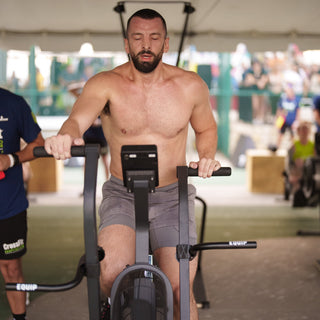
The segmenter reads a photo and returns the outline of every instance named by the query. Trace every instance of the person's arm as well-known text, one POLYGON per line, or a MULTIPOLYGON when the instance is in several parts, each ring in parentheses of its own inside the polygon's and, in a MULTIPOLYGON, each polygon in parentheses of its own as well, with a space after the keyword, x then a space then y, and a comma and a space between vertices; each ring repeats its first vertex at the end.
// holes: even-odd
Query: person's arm
POLYGON ((244 87, 250 87, 256 84, 256 80, 253 74, 249 72, 246 72, 244 76, 244 78, 243 83, 244 87))
MULTIPOLYGON (((18 157, 19 161, 19 163, 23 163, 34 159, 33 151, 34 147, 41 146, 45 145, 44 144, 44 140, 41 133, 40 131, 39 133, 35 140, 28 144, 27 144, 25 148, 15 153, 18 157)), ((2 154, 4 155, 0 155, 0 171, 4 171, 10 168, 11 164, 11 157, 6 154, 2 154)))
POLYGON ((266 89, 267 85, 269 82, 269 78, 268 74, 263 73, 257 83, 258 88, 262 90, 262 89, 266 89))
POLYGON ((196 86, 196 95, 197 97, 196 102, 190 121, 191 125, 194 130, 196 139, 196 146, 199 157, 199 162, 190 162, 190 167, 196 168, 198 167, 200 177, 210 177, 214 171, 220 168, 220 163, 215 158, 217 147, 217 143, 218 139, 217 134, 217 125, 212 112, 209 97, 209 91, 205 83, 200 78, 196 86))
POLYGON ((45 148, 48 153, 53 155, 57 159, 63 160, 71 157, 70 149, 72 145, 83 145, 84 143, 82 135, 97 118, 100 114, 108 100, 108 86, 103 75, 99 74, 87 81, 86 85, 85 85, 81 94, 75 103, 71 112, 68 118, 64 123, 56 136, 50 137, 45 140, 45 148))

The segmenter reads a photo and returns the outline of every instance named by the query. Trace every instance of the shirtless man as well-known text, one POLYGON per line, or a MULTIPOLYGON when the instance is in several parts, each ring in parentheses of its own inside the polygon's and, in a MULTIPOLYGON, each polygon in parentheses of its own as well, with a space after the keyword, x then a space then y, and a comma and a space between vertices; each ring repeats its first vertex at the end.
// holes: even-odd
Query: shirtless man
MULTIPOLYGON (((215 158, 217 143, 217 129, 210 105, 208 88, 198 75, 167 64, 162 62, 162 54, 168 51, 169 45, 165 21, 156 11, 144 9, 137 12, 128 20, 125 50, 130 56, 130 61, 110 71, 99 73, 87 82, 70 115, 56 136, 48 138, 45 143, 45 149, 57 159, 69 159, 71 145, 83 145, 82 134, 100 114, 104 132, 110 148, 111 160, 110 169, 112 177, 103 187, 104 198, 100 207, 100 219, 99 244, 106 249, 106 256, 101 263, 101 286, 105 294, 109 296, 113 281, 126 265, 134 263, 135 238, 133 210, 133 205, 128 209, 128 193, 122 185, 122 172, 120 156, 121 146, 133 144, 156 144, 158 150, 159 172, 159 187, 154 195, 162 195, 161 205, 155 199, 156 207, 151 203, 150 215, 158 221, 149 229, 156 234, 151 237, 155 258, 170 280, 174 294, 174 317, 179 320, 179 264, 175 257, 178 232, 172 225, 177 225, 178 212, 176 166, 186 165, 186 144, 189 121, 196 134, 196 145, 200 161, 190 163, 191 167, 199 169, 199 176, 204 178, 211 176, 212 172, 220 168, 220 164, 215 158), (174 191, 173 201, 175 206, 168 199, 169 195, 174 191)), ((197 259, 190 261, 190 288, 192 288, 197 265, 197 259)), ((191 319, 198 319, 196 303, 191 292, 191 319)), ((190 243, 194 244, 196 240, 194 213, 191 209, 192 228, 190 243)), ((195 189, 190 187, 189 193, 194 199, 195 189)))

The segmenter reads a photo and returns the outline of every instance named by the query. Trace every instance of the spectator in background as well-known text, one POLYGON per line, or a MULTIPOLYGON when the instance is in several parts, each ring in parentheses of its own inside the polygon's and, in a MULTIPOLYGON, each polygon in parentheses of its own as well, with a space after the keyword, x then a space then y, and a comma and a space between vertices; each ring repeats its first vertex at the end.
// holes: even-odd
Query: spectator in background
POLYGON ((20 86, 19 84, 19 80, 16 76, 15 71, 13 71, 11 77, 8 82, 7 85, 7 87, 14 91, 18 90, 20 86))
MULTIPOLYGON (((0 201, 1 205, 0 216, 0 269, 5 282, 24 282, 22 266, 22 256, 26 253, 27 247, 27 212, 28 202, 25 191, 21 164, 34 158, 33 153, 33 147, 44 145, 44 140, 42 136, 41 131, 29 106, 23 98, 12 93, 0 87, 0 169, 3 173, 0 183, 0 201), (27 144, 24 149, 20 150, 20 141, 21 137, 27 144)), ((13 316, 13 320, 26 320, 26 292, 7 291, 7 297, 13 316)))
POLYGON ((278 102, 282 92, 283 92, 283 82, 284 84, 283 75, 283 70, 282 61, 277 60, 279 59, 274 59, 274 61, 269 66, 269 89, 271 94, 269 100, 270 98, 270 102, 272 113, 274 116, 276 114, 278 102))
POLYGON ((232 53, 231 59, 232 71, 231 69, 232 80, 232 84, 235 89, 237 89, 241 83, 244 72, 250 67, 250 55, 245 44, 241 43, 239 43, 236 48, 236 51, 232 53))
POLYGON ((43 92, 45 88, 44 81, 44 77, 40 71, 40 69, 38 68, 36 68, 36 82, 37 90, 41 92, 42 90, 43 92))
POLYGON ((257 91, 252 96, 252 101, 253 121, 257 123, 264 123, 267 111, 267 103, 266 98, 263 91, 268 89, 269 79, 267 71, 263 68, 262 64, 258 59, 253 59, 252 63, 250 68, 245 71, 243 75, 243 86, 248 89, 257 91))
POLYGON ((310 90, 313 95, 320 95, 320 67, 317 65, 312 65, 310 75, 310 90))
POLYGON ((288 68, 284 71, 283 78, 284 76, 284 81, 291 84, 294 92, 296 96, 302 96, 304 91, 305 87, 309 87, 308 81, 309 82, 307 75, 303 68, 301 68, 297 62, 295 62, 290 64, 288 68))
POLYGON ((288 83, 290 84, 285 84, 284 89, 284 93, 282 94, 278 104, 278 107, 276 115, 276 126, 278 127, 279 131, 278 139, 276 149, 278 149, 281 145, 282 139, 287 129, 289 132, 293 143, 294 134, 292 126, 298 116, 299 104, 300 99, 295 95, 292 84, 288 83))
POLYGON ((297 134, 298 138, 293 143, 288 152, 288 166, 289 174, 288 176, 291 187, 292 193, 294 194, 293 205, 294 207, 306 205, 306 199, 301 189, 301 181, 303 174, 303 169, 305 160, 310 157, 314 156, 315 153, 314 142, 310 140, 310 128, 311 124, 308 122, 300 122, 297 126, 297 134))
POLYGON ((60 92, 57 98, 56 104, 59 109, 64 110, 69 114, 76 99, 75 99, 74 95, 70 92, 69 87, 71 84, 76 83, 79 81, 78 74, 74 65, 70 61, 61 72, 58 79, 59 85, 63 90, 64 91, 60 92))

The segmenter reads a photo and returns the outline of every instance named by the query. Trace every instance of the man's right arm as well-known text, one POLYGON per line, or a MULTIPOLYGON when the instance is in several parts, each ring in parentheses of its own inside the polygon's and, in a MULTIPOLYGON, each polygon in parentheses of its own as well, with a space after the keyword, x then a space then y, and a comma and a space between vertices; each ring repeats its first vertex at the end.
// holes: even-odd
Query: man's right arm
POLYGON ((83 134, 100 114, 108 98, 109 87, 107 81, 109 77, 105 74, 99 74, 91 78, 85 85, 81 94, 75 103, 69 116, 62 126, 57 135, 47 138, 45 142, 45 148, 48 153, 53 155, 57 159, 64 160, 71 157, 71 145, 80 145, 84 144, 82 137, 83 134))

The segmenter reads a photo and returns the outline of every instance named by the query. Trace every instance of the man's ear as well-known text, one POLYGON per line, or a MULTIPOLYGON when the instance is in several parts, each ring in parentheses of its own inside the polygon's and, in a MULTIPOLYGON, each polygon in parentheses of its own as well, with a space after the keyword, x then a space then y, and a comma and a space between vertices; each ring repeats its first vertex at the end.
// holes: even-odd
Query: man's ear
POLYGON ((125 37, 124 42, 125 50, 128 55, 129 53, 129 46, 128 41, 125 37))
POLYGON ((164 53, 167 53, 169 50, 169 38, 168 36, 165 40, 164 47, 164 53))

